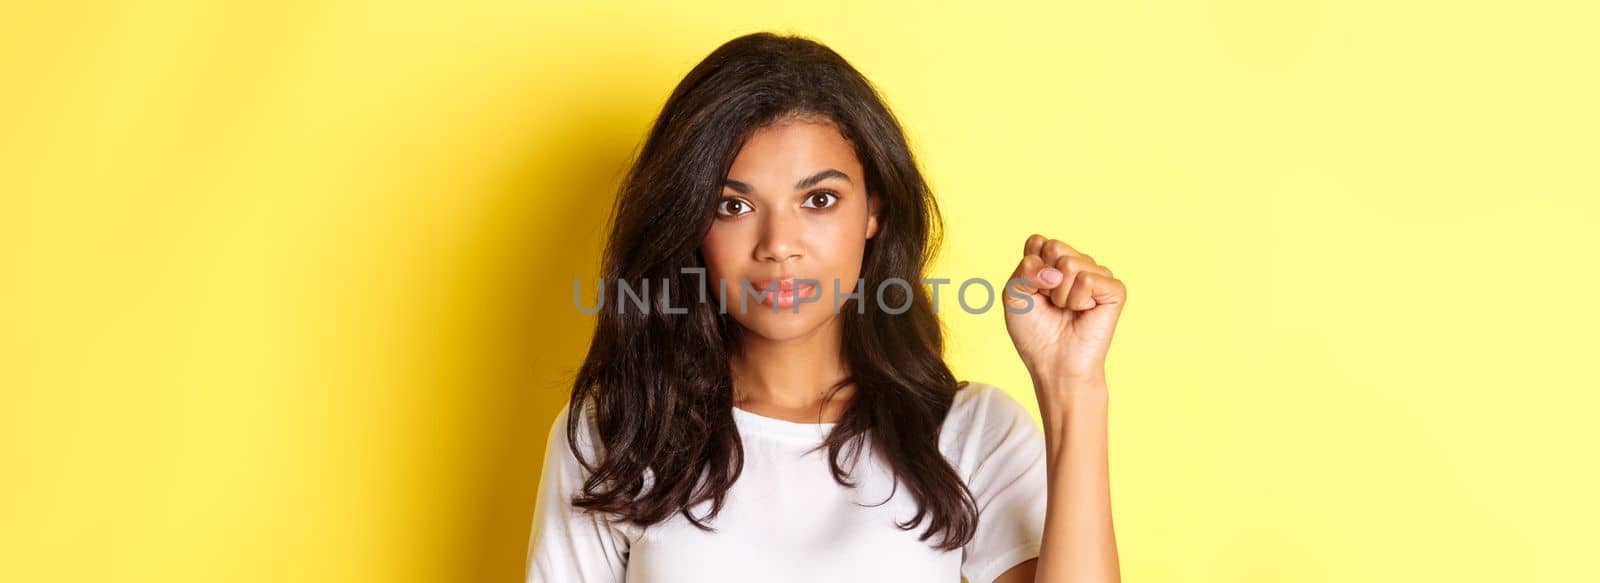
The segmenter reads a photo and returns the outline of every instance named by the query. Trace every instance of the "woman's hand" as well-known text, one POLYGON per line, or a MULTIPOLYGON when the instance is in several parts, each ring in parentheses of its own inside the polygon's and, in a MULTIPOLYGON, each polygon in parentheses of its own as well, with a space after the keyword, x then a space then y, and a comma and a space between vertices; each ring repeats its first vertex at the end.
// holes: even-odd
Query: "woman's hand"
POLYGON ((1044 426, 1048 505, 1038 562, 1020 565, 995 581, 1120 582, 1120 570, 1110 506, 1105 361, 1114 329, 1126 299, 1126 286, 1107 269, 1065 243, 1035 234, 1026 241, 1023 257, 1004 292, 1008 333, 1033 378, 1044 426))
POLYGON ((1007 329, 1020 356, 1034 378, 1095 383, 1104 382, 1105 361, 1115 326, 1126 299, 1126 287, 1109 269, 1063 242, 1036 234, 1027 239, 1023 255, 1003 296, 1007 329))

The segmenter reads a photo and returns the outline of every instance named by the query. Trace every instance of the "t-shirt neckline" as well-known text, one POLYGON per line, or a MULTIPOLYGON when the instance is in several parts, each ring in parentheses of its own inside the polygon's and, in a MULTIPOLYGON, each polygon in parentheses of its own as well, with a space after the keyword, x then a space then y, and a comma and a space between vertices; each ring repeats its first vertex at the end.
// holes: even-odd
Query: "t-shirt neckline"
POLYGON ((820 423, 803 423, 774 418, 761 415, 733 406, 733 413, 738 425, 742 428, 763 434, 793 437, 816 441, 823 440, 838 422, 820 423))

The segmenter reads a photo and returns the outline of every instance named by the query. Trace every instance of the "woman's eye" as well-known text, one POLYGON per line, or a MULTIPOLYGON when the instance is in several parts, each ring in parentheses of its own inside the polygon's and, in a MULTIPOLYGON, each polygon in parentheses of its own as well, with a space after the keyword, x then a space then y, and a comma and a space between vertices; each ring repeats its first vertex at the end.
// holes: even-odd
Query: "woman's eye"
POLYGON ((810 195, 806 198, 806 202, 802 206, 809 208, 826 208, 835 204, 839 197, 833 193, 825 192, 817 192, 810 195))
POLYGON ((744 201, 737 199, 729 198, 720 201, 717 207, 717 213, 722 216, 736 216, 747 211, 748 206, 744 201))

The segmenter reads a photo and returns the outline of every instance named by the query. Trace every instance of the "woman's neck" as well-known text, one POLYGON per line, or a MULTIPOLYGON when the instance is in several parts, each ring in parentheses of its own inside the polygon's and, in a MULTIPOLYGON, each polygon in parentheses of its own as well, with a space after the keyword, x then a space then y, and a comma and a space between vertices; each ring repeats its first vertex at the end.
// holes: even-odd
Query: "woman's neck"
POLYGON ((848 366, 843 357, 841 337, 842 331, 839 319, 834 318, 807 335, 793 339, 774 341, 747 332, 743 337, 743 346, 730 359, 735 404, 743 409, 782 418, 797 418, 813 423, 819 416, 826 422, 834 421, 853 395, 854 387, 848 386, 840 390, 824 410, 822 400, 832 387, 849 376, 848 366))

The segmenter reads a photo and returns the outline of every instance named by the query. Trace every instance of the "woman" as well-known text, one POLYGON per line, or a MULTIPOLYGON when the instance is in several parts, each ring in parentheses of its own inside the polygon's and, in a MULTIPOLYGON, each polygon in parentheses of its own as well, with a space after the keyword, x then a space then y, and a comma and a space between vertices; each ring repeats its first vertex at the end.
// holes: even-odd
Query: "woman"
POLYGON ((897 122, 867 81, 835 52, 811 40, 760 33, 734 39, 715 50, 682 80, 664 106, 620 191, 604 260, 597 327, 568 404, 551 429, 528 558, 528 581, 957 581, 1118 581, 1107 477, 1105 355, 1127 291, 1108 269, 1061 242, 1033 234, 1001 295, 1008 331, 1033 381, 1045 428, 1042 435, 1022 404, 990 384, 957 382, 942 357, 942 329, 922 277, 939 241, 940 215, 897 122))

